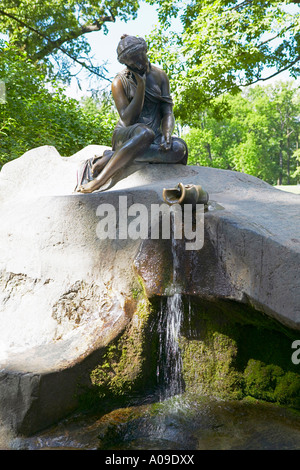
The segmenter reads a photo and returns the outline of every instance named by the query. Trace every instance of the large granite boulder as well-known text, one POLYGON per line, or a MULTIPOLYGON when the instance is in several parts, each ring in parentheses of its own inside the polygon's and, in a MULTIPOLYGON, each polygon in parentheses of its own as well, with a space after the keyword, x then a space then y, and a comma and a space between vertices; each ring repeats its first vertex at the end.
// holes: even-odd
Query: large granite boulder
MULTIPOLYGON (((147 238, 99 238, 99 205, 108 204, 114 206, 118 230, 125 205, 142 204, 150 211, 153 204, 163 204, 162 189, 174 187, 178 182, 200 184, 209 193, 210 201, 204 216, 204 245, 198 250, 185 250, 183 239, 177 252, 178 280, 182 293, 205 299, 229 299, 249 305, 295 331, 300 330, 300 299, 299 272, 300 250, 300 196, 283 192, 254 177, 236 172, 196 166, 135 164, 128 168, 110 190, 88 194, 74 193, 77 170, 82 161, 103 151, 104 146, 89 146, 71 157, 61 157, 54 147, 44 146, 30 151, 4 166, 0 174, 0 285, 0 421, 18 433, 31 433, 52 423, 74 409, 77 403, 77 386, 89 383, 88 369, 95 365, 109 343, 118 337, 131 320, 137 307, 133 293, 139 280, 149 298, 166 295, 173 281, 170 266, 174 255, 170 241, 147 238)), ((149 224, 144 215, 140 224, 149 224)))

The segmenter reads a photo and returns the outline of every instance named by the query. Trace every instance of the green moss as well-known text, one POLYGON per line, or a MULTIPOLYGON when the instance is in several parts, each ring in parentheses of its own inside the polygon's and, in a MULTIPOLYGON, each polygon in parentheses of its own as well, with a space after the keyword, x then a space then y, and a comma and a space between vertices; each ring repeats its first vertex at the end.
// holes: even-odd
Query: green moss
POLYGON ((142 280, 137 277, 137 283, 131 290, 132 298, 137 301, 135 312, 132 317, 130 324, 119 338, 108 347, 102 359, 101 363, 91 371, 90 376, 93 387, 93 391, 96 396, 100 398, 110 397, 117 400, 133 393, 146 381, 147 374, 145 373, 146 361, 147 357, 145 353, 146 345, 146 337, 151 309, 151 305, 146 296, 142 280))
POLYGON ((141 370, 142 336, 141 332, 138 328, 132 327, 118 340, 117 344, 110 345, 103 357, 103 362, 90 373, 91 381, 94 386, 98 387, 99 396, 104 396, 108 394, 115 396, 120 396, 124 394, 129 393, 132 389, 134 381, 139 375, 141 370))
POLYGON ((147 300, 148 300, 147 297, 144 284, 142 278, 139 276, 137 276, 136 281, 132 287, 131 288, 131 295, 133 299, 138 300, 142 299, 147 300))
POLYGON ((252 396, 268 401, 274 401, 274 392, 277 385, 278 381, 284 374, 283 370, 278 366, 270 364, 266 365, 260 361, 250 359, 247 366, 244 371, 245 389, 245 393, 252 396))
POLYGON ((151 314, 151 305, 147 299, 141 295, 135 312, 129 325, 121 336, 108 346, 98 365, 90 373, 91 386, 82 396, 81 402, 83 407, 88 403, 96 405, 107 399, 112 403, 122 403, 126 397, 130 397, 140 390, 146 388, 149 380, 149 376, 152 372, 151 357, 151 351, 148 351, 147 337, 149 325, 149 317, 151 314))
POLYGON ((300 409, 300 381, 299 366, 293 364, 291 360, 291 345, 297 334, 273 320, 245 305, 227 301, 215 303, 196 300, 188 309, 189 313, 186 317, 181 344, 182 350, 184 379, 186 384, 186 389, 194 392, 209 394, 225 398, 242 398, 246 396, 287 405, 300 409))
MULTIPOLYGON (((246 397, 286 405, 300 409, 300 366, 294 365, 291 360, 291 343, 299 335, 246 305, 228 301, 211 302, 186 297, 184 301, 184 314, 181 332, 180 345, 183 367, 183 376, 186 392, 198 395, 210 395, 227 399, 242 399, 246 397)), ((126 400, 134 394, 146 394, 154 388, 158 354, 157 313, 161 307, 161 298, 147 299, 142 282, 139 281, 133 292, 137 305, 132 320, 122 335, 109 346, 98 365, 90 373, 92 387, 86 397, 90 400, 126 400)))
POLYGON ((233 365, 237 354, 237 349, 236 342, 232 339, 223 334, 212 331, 207 331, 205 339, 190 340, 183 336, 180 344, 183 363, 183 376, 185 383, 186 390, 191 393, 208 394, 213 392, 215 396, 235 399, 242 398, 241 385, 242 376, 240 372, 235 369, 233 365))
POLYGON ((286 372, 278 366, 271 364, 264 364, 263 362, 250 359, 244 372, 245 386, 245 393, 247 393, 251 396, 268 401, 292 406, 300 409, 300 375, 290 371, 286 372))

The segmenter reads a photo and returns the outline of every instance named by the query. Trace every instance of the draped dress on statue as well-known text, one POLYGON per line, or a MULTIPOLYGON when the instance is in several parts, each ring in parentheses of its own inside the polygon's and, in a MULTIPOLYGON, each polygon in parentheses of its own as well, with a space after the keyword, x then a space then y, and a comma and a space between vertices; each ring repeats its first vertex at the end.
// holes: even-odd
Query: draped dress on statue
MULTIPOLYGON (((129 126, 125 126, 120 119, 113 132, 112 141, 112 150, 106 150, 103 155, 113 155, 123 144, 132 138, 137 127, 143 125, 152 129, 155 135, 154 140, 147 151, 135 158, 134 162, 157 163, 177 163, 187 165, 188 151, 185 141, 178 137, 172 136, 172 146, 176 140, 181 143, 185 150, 178 161, 172 151, 164 151, 160 150, 160 145, 162 136, 161 127, 161 123, 163 115, 167 111, 166 107, 169 109, 173 104, 171 96, 163 96, 159 85, 155 85, 151 88, 146 86, 145 93, 144 104, 142 110, 136 123, 129 126)), ((127 68, 116 75, 121 79, 125 94, 129 102, 132 100, 135 94, 137 85, 134 76, 127 68)), ((86 161, 78 175, 77 187, 94 179, 92 172, 92 166, 102 156, 98 156, 86 161)))

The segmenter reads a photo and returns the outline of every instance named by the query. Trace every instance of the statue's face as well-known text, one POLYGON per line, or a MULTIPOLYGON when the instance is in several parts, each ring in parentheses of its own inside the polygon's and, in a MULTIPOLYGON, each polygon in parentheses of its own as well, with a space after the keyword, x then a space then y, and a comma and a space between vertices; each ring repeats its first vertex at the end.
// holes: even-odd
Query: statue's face
POLYGON ((128 58, 126 58, 126 64, 129 68, 135 72, 141 74, 139 75, 143 75, 147 70, 149 59, 148 61, 147 53, 144 51, 140 51, 128 55, 128 58))

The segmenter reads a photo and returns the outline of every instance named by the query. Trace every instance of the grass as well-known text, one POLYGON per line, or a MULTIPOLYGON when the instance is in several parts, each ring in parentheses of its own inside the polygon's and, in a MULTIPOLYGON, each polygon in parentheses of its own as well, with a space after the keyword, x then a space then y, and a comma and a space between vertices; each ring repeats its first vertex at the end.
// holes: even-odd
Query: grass
POLYGON ((300 184, 298 185, 276 185, 275 188, 288 192, 290 192, 296 194, 300 194, 300 184))

